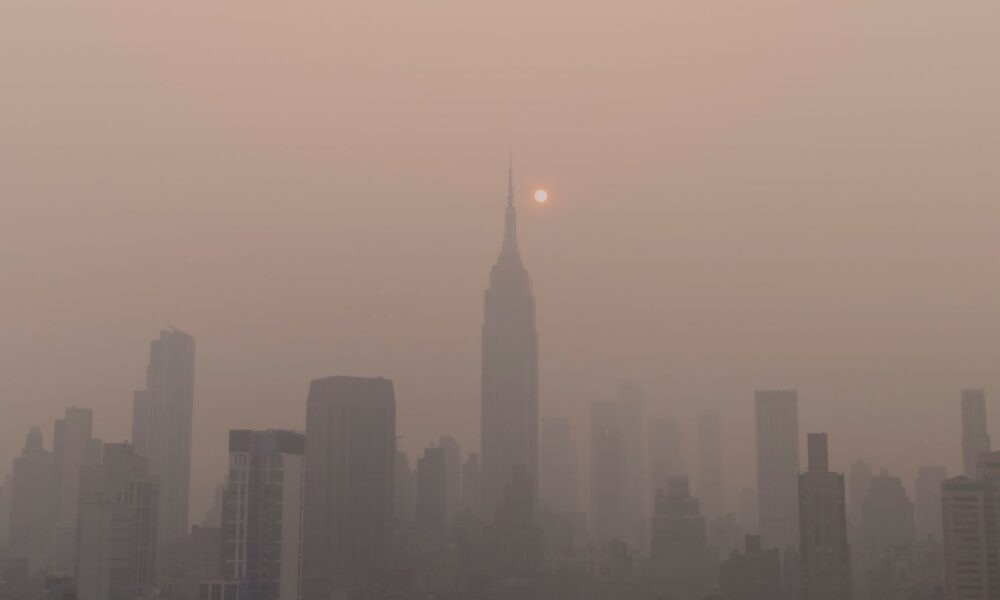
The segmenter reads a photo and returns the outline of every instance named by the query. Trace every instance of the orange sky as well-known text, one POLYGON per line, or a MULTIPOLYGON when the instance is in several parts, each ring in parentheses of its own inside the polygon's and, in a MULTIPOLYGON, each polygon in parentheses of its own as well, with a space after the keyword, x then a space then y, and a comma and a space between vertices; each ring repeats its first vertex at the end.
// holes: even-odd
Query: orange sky
POLYGON ((0 7, 0 426, 0 465, 8 465, 32 424, 42 425, 51 444, 51 422, 70 403, 95 408, 97 434, 114 441, 130 436, 131 391, 142 386, 149 341, 169 322, 197 338, 195 520, 224 469, 225 429, 240 427, 302 427, 308 381, 329 374, 383 375, 395 379, 403 446, 413 450, 453 432, 467 450, 478 442, 478 360, 483 288, 500 243, 507 145, 514 146, 522 252, 534 280, 538 307, 543 415, 570 414, 582 438, 588 402, 610 396, 621 376, 645 387, 651 414, 675 414, 691 433, 699 406, 724 410, 732 485, 752 482, 752 390, 761 387, 799 387, 803 431, 829 431, 834 469, 862 456, 911 478, 918 464, 945 463, 958 472, 958 388, 977 385, 1000 397, 1000 280, 997 276, 1000 142, 1000 4, 994 0, 843 2, 720 1, 298 2, 43 3, 13 0, 0 7), (553 191, 546 207, 528 205, 535 184, 553 191))

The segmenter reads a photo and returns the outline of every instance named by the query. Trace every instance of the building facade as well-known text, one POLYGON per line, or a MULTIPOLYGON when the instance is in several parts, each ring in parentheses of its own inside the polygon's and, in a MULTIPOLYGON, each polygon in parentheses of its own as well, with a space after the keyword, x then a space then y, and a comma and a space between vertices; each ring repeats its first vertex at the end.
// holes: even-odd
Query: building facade
POLYGON ((845 483, 843 474, 831 472, 829 468, 827 436, 824 432, 807 435, 808 461, 807 471, 799 476, 800 562, 802 571, 800 583, 803 600, 849 600, 852 596, 851 571, 851 560, 847 534, 847 528, 845 483))
POLYGON ((535 322, 535 305, 530 278, 519 253, 513 195, 512 170, 508 168, 508 193, 503 241, 500 254, 490 273, 490 284, 484 295, 484 317, 481 335, 481 410, 482 516, 487 523, 492 521, 497 510, 504 502, 507 485, 512 481, 516 466, 521 465, 533 483, 532 488, 537 494, 539 413, 538 398, 538 352, 535 322))
POLYGON ((302 433, 282 430, 234 430, 229 432, 229 475, 223 496, 222 519, 222 575, 225 580, 243 582, 244 600, 296 600, 301 597, 304 481, 305 473, 305 438, 302 433))
POLYGON ((191 453, 191 438, 193 411, 195 353, 195 339, 184 332, 172 328, 160 332, 160 337, 151 343, 145 390, 136 392, 134 397, 132 434, 136 452, 147 459, 150 474, 160 482, 159 495, 159 542, 161 546, 184 541, 188 531, 191 453))
POLYGON ((388 567, 392 554, 395 525, 394 494, 396 451, 396 408, 392 380, 381 378, 336 376, 311 381, 307 406, 305 512, 304 517, 305 530, 303 553, 303 597, 307 600, 327 600, 335 593, 351 593, 368 589, 382 571, 388 567))
POLYGON ((755 402, 758 506, 759 512, 758 527, 765 547, 784 548, 788 546, 797 546, 799 542, 798 495, 798 478, 800 469, 798 423, 798 407, 797 392, 789 390, 756 391, 755 402))

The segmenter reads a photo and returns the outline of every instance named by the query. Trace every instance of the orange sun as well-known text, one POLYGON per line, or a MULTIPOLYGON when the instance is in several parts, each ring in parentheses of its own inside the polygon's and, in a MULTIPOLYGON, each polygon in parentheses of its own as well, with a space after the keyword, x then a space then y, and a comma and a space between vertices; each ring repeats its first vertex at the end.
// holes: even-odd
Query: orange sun
POLYGON ((543 203, 547 202, 549 195, 546 189, 537 189, 534 193, 534 200, 538 203, 543 203))

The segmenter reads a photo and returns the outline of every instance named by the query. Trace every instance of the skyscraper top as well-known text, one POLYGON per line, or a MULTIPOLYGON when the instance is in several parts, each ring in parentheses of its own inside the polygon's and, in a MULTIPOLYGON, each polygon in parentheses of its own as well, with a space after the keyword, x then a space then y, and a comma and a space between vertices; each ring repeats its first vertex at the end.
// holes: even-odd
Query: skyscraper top
POLYGON ((508 188, 507 203, 505 215, 505 225, 503 242, 501 256, 506 255, 513 255, 515 256, 519 254, 517 239, 517 233, 516 214, 513 202, 513 189, 512 158, 509 152, 508 175, 508 188))

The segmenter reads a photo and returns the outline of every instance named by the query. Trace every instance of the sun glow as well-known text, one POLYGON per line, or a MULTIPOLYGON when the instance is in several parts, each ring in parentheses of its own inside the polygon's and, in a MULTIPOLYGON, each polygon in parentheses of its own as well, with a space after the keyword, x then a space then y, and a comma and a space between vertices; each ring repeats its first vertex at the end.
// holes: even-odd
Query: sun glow
POLYGON ((537 189, 534 193, 534 200, 538 203, 543 203, 547 202, 549 195, 546 189, 537 189))

